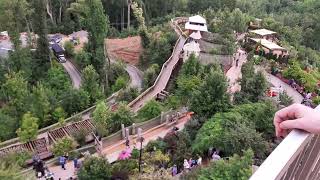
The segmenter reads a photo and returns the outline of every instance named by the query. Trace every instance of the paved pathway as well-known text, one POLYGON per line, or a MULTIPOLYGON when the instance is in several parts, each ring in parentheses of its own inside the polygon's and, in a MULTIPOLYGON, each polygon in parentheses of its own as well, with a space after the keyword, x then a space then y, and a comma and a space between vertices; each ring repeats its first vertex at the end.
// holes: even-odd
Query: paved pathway
MULTIPOLYGON (((238 50, 237 54, 235 55, 235 59, 239 58, 239 63, 237 68, 235 61, 233 65, 226 74, 227 77, 229 81, 229 87, 228 91, 233 94, 241 89, 240 84, 236 81, 241 78, 241 68, 243 64, 247 61, 247 55, 242 50, 238 50), (238 54, 240 51, 240 55, 238 54)), ((293 88, 278 78, 268 73, 260 66, 255 66, 255 70, 258 71, 262 71, 264 74, 268 82, 274 86, 283 88, 290 97, 292 97, 294 102, 297 103, 301 103, 301 102, 303 98, 301 94, 299 93, 293 88)))
POLYGON ((182 50, 186 40, 182 35, 179 40, 177 45, 172 54, 172 58, 165 63, 158 77, 158 81, 155 82, 154 87, 154 88, 149 91, 147 90, 145 95, 141 97, 132 103, 130 104, 133 111, 136 112, 147 102, 154 98, 155 96, 165 89, 169 80, 171 76, 171 74, 175 66, 179 60, 179 55, 182 50))
POLYGON ((303 96, 299 93, 293 88, 284 82, 282 81, 278 78, 264 71, 264 73, 266 77, 268 82, 272 84, 272 85, 276 87, 280 87, 281 86, 286 92, 292 98, 295 103, 301 103, 303 99, 303 96))
POLYGON ((136 67, 132 65, 128 64, 126 64, 125 70, 126 70, 130 77, 130 84, 129 86, 134 88, 138 88, 140 91, 142 87, 142 82, 143 76, 141 71, 136 67))
POLYGON ((61 63, 62 65, 69 75, 72 81, 73 86, 75 89, 79 89, 81 85, 81 75, 80 73, 72 63, 71 63, 68 59, 66 63, 61 63))
POLYGON ((237 53, 233 56, 235 57, 231 68, 227 71, 226 75, 228 79, 229 83, 228 92, 232 94, 238 91, 240 91, 241 88, 239 83, 238 80, 241 79, 242 75, 241 74, 241 68, 243 64, 247 61, 247 56, 245 53, 245 51, 238 49, 237 53), (236 66, 236 60, 239 59, 238 66, 236 66))
MULTIPOLYGON (((126 141, 121 141, 119 142, 106 148, 102 151, 102 154, 107 158, 110 163, 116 161, 121 151, 126 149, 125 142, 126 141)), ((154 140, 155 140, 160 137, 164 137, 167 133, 171 131, 173 126, 168 127, 166 126, 163 126, 150 130, 143 133, 143 138, 144 136, 145 140, 143 143, 143 147, 147 145, 149 141, 154 140)), ((57 179, 61 178, 61 180, 65 180, 70 177, 74 176, 75 172, 72 161, 69 161, 66 165, 66 170, 64 170, 59 166, 54 165, 50 167, 49 168, 50 171, 54 173, 55 177, 55 179, 57 179)), ((175 126, 182 130, 185 124, 192 117, 189 115, 180 119, 176 125, 175 126)), ((131 147, 133 150, 133 146, 131 143, 131 147)), ((139 144, 137 144, 139 150, 139 144)), ((83 161, 83 159, 80 160, 83 161)), ((132 138, 131 141, 132 143, 132 138)), ((98 154, 93 154, 96 155, 98 154)))

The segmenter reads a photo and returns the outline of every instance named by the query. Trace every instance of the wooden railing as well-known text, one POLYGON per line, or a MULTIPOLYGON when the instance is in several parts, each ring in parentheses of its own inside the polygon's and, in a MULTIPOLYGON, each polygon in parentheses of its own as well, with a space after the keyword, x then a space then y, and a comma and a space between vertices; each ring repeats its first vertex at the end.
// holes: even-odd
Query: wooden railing
MULTIPOLYGON (((314 135, 303 131, 297 130, 293 130, 277 147, 269 156, 252 176, 249 180, 319 180, 320 178, 320 135, 314 135)), ((319 106, 315 109, 319 110, 319 106)))
POLYGON ((185 37, 185 35, 184 33, 178 25, 179 21, 177 18, 171 20, 171 24, 175 30, 175 28, 178 28, 179 34, 179 38, 176 42, 175 47, 174 45, 173 51, 171 55, 163 65, 161 70, 153 85, 146 90, 135 99, 127 105, 130 107, 134 107, 137 102, 138 102, 151 92, 153 91, 156 86, 159 82, 159 80, 165 71, 166 68, 173 58, 174 55, 176 51, 178 45, 181 40, 184 39, 183 36, 185 37))

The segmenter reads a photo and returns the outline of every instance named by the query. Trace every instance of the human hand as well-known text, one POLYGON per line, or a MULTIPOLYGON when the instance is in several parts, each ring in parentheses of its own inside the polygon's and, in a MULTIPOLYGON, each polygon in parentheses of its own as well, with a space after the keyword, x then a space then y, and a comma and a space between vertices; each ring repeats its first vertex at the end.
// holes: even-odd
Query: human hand
POLYGON ((282 137, 286 136, 289 130, 294 129, 299 129, 304 130, 308 132, 316 134, 320 134, 320 112, 309 107, 305 106, 301 104, 294 104, 290 106, 282 109, 278 111, 275 115, 274 120, 274 124, 276 132, 276 136, 278 137, 282 137))

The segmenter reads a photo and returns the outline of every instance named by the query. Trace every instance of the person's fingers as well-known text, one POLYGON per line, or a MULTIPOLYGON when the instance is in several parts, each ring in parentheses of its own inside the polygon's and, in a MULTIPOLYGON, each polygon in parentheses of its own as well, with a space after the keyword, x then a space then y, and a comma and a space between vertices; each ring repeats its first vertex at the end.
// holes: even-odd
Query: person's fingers
POLYGON ((282 130, 280 126, 279 126, 281 122, 291 119, 294 119, 299 117, 301 113, 300 114, 301 105, 299 104, 293 104, 293 105, 286 107, 282 109, 277 112, 276 113, 274 117, 274 122, 273 122, 275 127, 276 135, 277 137, 281 136, 282 132, 282 130))
POLYGON ((290 120, 284 121, 280 123, 280 128, 283 129, 303 129, 303 118, 298 118, 300 119, 290 120))

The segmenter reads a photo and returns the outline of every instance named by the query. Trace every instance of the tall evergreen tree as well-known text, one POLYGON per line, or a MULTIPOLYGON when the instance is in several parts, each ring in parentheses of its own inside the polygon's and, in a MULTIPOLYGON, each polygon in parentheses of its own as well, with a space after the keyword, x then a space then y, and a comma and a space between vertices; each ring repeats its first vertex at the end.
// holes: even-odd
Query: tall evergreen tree
POLYGON ((98 81, 99 76, 96 72, 96 71, 92 65, 88 65, 82 72, 83 76, 83 81, 82 88, 86 91, 87 91, 90 96, 90 101, 91 103, 95 103, 96 101, 97 100, 102 98, 102 94, 101 91, 98 81))
POLYGON ((191 110, 198 114, 198 115, 206 117, 210 117, 216 113, 217 112, 225 111, 230 106, 230 102, 229 95, 225 92, 227 92, 227 81, 223 74, 220 70, 211 70, 204 80, 204 81, 194 92, 191 101, 191 110))
POLYGON ((40 77, 44 77, 50 67, 50 54, 49 45, 47 37, 47 33, 48 29, 47 30, 46 12, 45 1, 41 0, 35 0, 31 1, 33 2, 32 4, 34 8, 33 21, 33 27, 35 32, 38 36, 37 43, 37 47, 36 56, 34 62, 34 79, 39 79, 40 77))
POLYGON ((108 30, 109 21, 107 16, 106 16, 102 5, 101 0, 86 0, 87 10, 85 17, 84 23, 89 36, 88 50, 91 54, 91 63, 99 74, 101 79, 105 77, 105 69, 104 71, 106 58, 104 46, 104 40, 107 34, 108 30))
POLYGON ((265 92, 267 89, 267 82, 262 72, 255 73, 254 71, 254 67, 252 63, 247 63, 243 65, 241 70, 242 74, 242 78, 240 82, 241 87, 241 91, 236 93, 234 99, 236 103, 259 102, 258 101, 263 97, 265 92))

